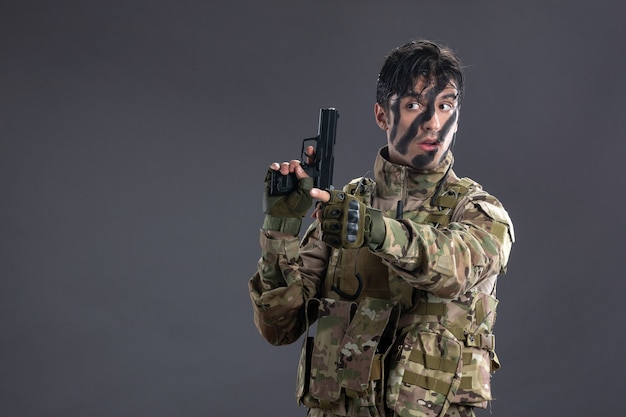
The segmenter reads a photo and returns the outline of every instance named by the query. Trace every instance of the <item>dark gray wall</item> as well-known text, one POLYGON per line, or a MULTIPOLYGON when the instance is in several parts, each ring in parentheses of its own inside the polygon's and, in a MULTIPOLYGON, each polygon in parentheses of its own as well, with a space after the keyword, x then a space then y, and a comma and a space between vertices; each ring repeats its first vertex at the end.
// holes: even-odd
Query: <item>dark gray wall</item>
POLYGON ((230 1, 215 5, 195 0, 61 1, 4 0, 0 12, 0 416, 274 416, 305 415, 294 403, 294 384, 298 345, 275 348, 262 341, 253 324, 246 284, 258 260, 262 180, 268 163, 299 156, 300 140, 316 134, 319 108, 333 106, 340 110, 335 177, 337 185, 367 172, 384 138, 373 122, 374 85, 382 57, 392 48, 412 38, 428 38, 448 44, 458 52, 467 68, 467 88, 455 150, 457 174, 474 178, 503 201, 515 222, 517 237, 508 272, 499 285, 498 350, 504 367, 494 376, 493 416, 583 416, 619 413, 625 367, 623 243, 625 129, 621 119, 626 75, 623 7, 614 1, 313 1, 230 1))

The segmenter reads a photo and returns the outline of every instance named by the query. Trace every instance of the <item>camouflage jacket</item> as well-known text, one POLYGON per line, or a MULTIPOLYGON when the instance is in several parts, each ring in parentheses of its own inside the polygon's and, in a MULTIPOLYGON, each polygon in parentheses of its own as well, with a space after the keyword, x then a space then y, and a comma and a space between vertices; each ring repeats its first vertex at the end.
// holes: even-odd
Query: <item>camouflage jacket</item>
POLYGON ((256 326, 269 343, 278 345, 292 343, 305 333, 312 322, 318 320, 317 338, 307 338, 299 376, 298 400, 306 406, 328 408, 340 415, 358 415, 358 408, 383 406, 407 415, 424 416, 441 414, 451 402, 482 407, 491 399, 490 374, 497 367, 492 330, 495 319, 495 283, 497 275, 505 272, 514 235, 511 220, 500 202, 471 180, 459 179, 451 168, 453 161, 451 152, 437 169, 427 172, 393 164, 384 159, 384 147, 375 160, 375 180, 357 178, 344 188, 385 214, 386 237, 380 249, 333 250, 323 243, 315 222, 302 237, 275 238, 270 232, 261 232, 262 257, 249 284, 256 326), (347 372, 344 365, 357 362, 355 352, 365 350, 374 342, 376 349, 363 360, 368 364, 364 372, 347 372), (378 327, 377 334, 360 331, 357 341, 348 332, 358 325, 378 327), (325 357, 316 362, 317 355, 330 350, 340 352, 335 356, 324 353, 325 357), (339 339, 339 345, 329 348, 322 343, 339 339), (436 369, 432 366, 433 356, 440 356, 436 369), (373 324, 382 316, 382 325, 373 324), (369 319, 359 321, 360 314, 369 319), (423 410, 437 411, 429 414, 423 410))

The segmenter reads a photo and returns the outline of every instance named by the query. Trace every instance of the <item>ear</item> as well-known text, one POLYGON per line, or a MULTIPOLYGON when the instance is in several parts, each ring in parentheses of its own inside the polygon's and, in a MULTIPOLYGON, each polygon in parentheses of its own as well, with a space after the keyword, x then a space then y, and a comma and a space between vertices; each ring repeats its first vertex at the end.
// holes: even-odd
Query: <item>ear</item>
POLYGON ((384 108, 379 103, 375 103, 374 110, 376 123, 381 129, 386 131, 388 128, 388 120, 387 115, 384 108))

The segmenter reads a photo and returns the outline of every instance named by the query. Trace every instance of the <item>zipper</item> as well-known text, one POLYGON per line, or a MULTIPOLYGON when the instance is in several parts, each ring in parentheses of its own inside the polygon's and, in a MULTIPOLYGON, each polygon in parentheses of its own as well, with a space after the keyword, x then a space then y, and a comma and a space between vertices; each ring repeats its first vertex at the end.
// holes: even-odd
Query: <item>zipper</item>
POLYGON ((404 205, 406 201, 408 192, 407 187, 407 167, 401 167, 401 179, 400 177, 401 187, 400 199, 397 203, 396 212, 396 219, 402 219, 404 210, 404 205))

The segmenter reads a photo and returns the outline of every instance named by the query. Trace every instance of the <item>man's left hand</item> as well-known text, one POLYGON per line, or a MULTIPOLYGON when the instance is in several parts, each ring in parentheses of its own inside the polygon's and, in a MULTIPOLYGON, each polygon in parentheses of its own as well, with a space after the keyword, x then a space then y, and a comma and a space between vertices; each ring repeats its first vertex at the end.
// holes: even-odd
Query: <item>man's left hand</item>
POLYGON ((355 197, 342 191, 334 190, 321 190, 314 187, 310 193, 312 197, 321 201, 321 205, 315 213, 320 223, 322 232, 322 240, 330 246, 337 248, 357 248, 367 245, 374 250, 383 242, 385 235, 385 226, 382 214, 380 211, 367 206, 355 197))

